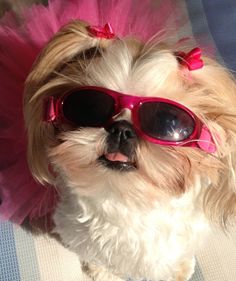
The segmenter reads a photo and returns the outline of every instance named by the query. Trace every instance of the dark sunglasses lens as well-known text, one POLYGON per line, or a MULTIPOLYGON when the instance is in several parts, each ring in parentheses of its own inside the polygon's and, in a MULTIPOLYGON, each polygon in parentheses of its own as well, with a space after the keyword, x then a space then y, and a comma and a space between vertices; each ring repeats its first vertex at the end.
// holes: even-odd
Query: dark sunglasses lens
POLYGON ((113 114, 115 109, 115 102, 113 98, 105 93, 101 91, 90 89, 81 89, 70 94, 66 97, 63 103, 63 113, 67 120, 71 122, 80 127, 100 127, 104 125, 108 121, 109 121, 113 114))
POLYGON ((147 102, 143 103, 139 109, 139 116, 140 124, 142 131, 151 137, 157 139, 165 141, 177 142, 182 141, 188 138, 193 132, 195 125, 195 123, 193 119, 187 112, 182 109, 170 104, 161 102, 147 102))

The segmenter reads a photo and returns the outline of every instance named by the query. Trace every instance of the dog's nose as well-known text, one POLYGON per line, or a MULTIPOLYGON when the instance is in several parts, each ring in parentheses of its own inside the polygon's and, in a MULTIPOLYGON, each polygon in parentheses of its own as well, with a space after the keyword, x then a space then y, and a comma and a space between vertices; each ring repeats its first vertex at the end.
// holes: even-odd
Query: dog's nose
POLYGON ((121 121, 116 121, 114 122, 107 128, 106 129, 109 133, 110 136, 113 140, 114 141, 119 144, 123 144, 128 141, 137 137, 133 127, 132 124, 125 120, 119 120, 121 121))

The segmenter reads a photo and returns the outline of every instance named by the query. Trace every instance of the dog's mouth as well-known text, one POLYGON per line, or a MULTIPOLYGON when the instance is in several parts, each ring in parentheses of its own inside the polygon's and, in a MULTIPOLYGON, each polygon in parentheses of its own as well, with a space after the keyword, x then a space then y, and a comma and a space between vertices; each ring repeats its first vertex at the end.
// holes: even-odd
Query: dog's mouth
POLYGON ((125 171, 131 171, 137 168, 136 163, 136 162, 132 160, 127 156, 124 154, 120 152, 110 152, 112 153, 107 153, 98 158, 99 162, 106 167, 114 170, 125 171))

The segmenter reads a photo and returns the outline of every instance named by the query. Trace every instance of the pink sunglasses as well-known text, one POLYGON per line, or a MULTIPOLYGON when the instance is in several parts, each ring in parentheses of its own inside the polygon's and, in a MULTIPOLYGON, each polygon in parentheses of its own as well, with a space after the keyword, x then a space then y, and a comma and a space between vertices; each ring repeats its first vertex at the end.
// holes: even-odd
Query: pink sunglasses
POLYGON ((146 97, 142 97, 124 94, 115 91, 100 87, 86 86, 65 94, 61 97, 57 99, 52 97, 47 101, 46 110, 46 121, 56 123, 69 123, 79 127, 107 127, 113 121, 113 117, 122 111, 122 109, 129 109, 131 112, 133 125, 137 135, 151 143, 167 146, 180 146, 197 147, 207 152, 212 153, 216 150, 210 131, 206 127, 195 114, 183 105, 171 100, 163 98, 146 97))

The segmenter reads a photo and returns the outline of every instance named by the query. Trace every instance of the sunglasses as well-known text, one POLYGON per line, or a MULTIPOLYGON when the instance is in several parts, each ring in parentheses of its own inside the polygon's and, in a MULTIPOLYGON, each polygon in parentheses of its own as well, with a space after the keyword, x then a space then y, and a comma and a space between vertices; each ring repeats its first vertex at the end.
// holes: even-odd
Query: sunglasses
POLYGON ((124 94, 109 89, 98 87, 86 86, 67 93, 59 98, 50 97, 46 104, 46 122, 52 122, 55 124, 68 123, 78 127, 102 127, 106 128, 112 122, 114 117, 124 109, 129 109, 131 113, 132 122, 137 135, 149 142, 166 146, 180 146, 197 147, 207 152, 211 153, 215 152, 215 146, 210 132, 197 116, 186 107, 172 100, 156 97, 142 97, 124 94))

